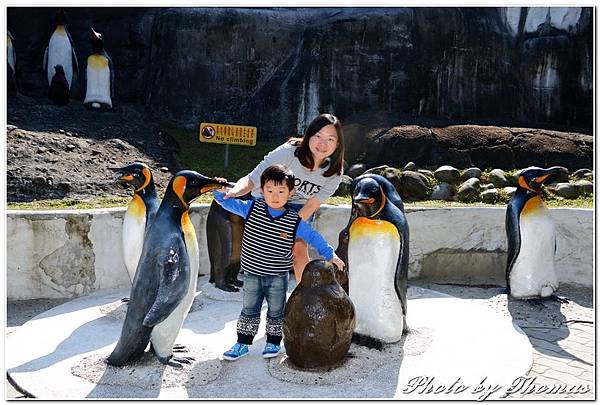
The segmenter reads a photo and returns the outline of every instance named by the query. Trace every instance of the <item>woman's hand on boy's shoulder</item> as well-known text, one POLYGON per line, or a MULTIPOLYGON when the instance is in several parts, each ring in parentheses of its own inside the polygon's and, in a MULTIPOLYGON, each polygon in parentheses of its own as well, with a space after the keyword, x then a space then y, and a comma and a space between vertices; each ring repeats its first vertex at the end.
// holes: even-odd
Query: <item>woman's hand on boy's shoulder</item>
MULTIPOLYGON (((223 198, 226 199, 231 197, 227 197, 227 195, 231 189, 224 185, 215 191, 217 191, 223 193, 225 193, 224 194, 223 198)), ((220 182, 226 183, 227 181, 227 179, 222 177, 214 177, 214 179, 220 182)))

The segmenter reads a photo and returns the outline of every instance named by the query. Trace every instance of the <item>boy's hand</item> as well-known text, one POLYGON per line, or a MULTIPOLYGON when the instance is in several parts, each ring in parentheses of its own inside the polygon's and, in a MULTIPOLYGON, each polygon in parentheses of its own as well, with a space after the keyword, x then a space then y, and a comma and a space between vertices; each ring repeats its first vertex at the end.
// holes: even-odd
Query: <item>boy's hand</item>
POLYGON ((337 255, 333 255, 335 256, 331 259, 331 262, 335 264, 340 270, 344 271, 345 265, 345 264, 337 255))

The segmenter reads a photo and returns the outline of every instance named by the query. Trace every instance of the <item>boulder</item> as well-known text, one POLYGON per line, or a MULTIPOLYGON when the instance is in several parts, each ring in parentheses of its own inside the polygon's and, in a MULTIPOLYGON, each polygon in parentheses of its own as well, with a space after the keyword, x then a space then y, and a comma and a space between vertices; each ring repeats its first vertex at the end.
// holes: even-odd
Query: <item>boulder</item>
POLYGON ((505 187, 502 189, 505 194, 510 198, 512 198, 513 194, 516 192, 517 188, 515 187, 505 187))
POLYGON ((593 172, 589 169, 587 168, 583 168, 574 172, 572 175, 575 179, 582 179, 586 177, 587 175, 592 173, 593 172))
POLYGON ((404 166, 403 171, 415 171, 416 169, 416 164, 413 162, 409 162, 404 166))
POLYGON ((548 189, 558 196, 569 199, 576 199, 579 195, 580 189, 575 184, 569 183, 554 183, 550 185, 549 184, 548 189))
POLYGON ((347 171, 346 173, 349 177, 354 178, 364 173, 367 167, 364 163, 356 163, 358 164, 353 164, 347 171))
POLYGON ((470 178, 481 178, 482 173, 481 169, 480 169, 476 167, 470 167, 472 168, 465 169, 461 174, 461 180, 465 181, 466 180, 470 178))
POLYGON ((504 171, 500 169, 494 169, 489 173, 488 178, 488 180, 496 187, 502 188, 508 185, 508 182, 504 171))
POLYGON ((493 189, 495 188, 494 184, 489 183, 487 184, 482 184, 481 187, 482 190, 486 190, 493 189))
POLYGON ((379 166, 373 167, 363 172, 362 174, 374 174, 381 175, 383 176, 385 171, 388 170, 393 169, 391 170, 396 170, 387 165, 381 165, 379 166))
POLYGON ((429 170, 424 169, 421 169, 417 170, 417 172, 422 174, 429 178, 434 179, 435 177, 433 172, 429 170))
POLYGON ((338 187, 334 193, 333 196, 350 196, 351 194, 351 184, 352 180, 351 176, 343 175, 340 183, 338 187))
POLYGON ((518 186, 518 179, 523 169, 520 169, 507 176, 507 180, 509 185, 514 187, 518 186))
POLYGON ((494 203, 498 201, 499 197, 499 193, 497 189, 493 188, 491 189, 487 189, 481 193, 481 200, 485 203, 494 203))
POLYGON ((578 189, 580 195, 585 194, 592 194, 594 186, 593 183, 587 180, 582 180, 577 181, 573 183, 578 189))
POLYGON ((411 171, 406 171, 401 174, 399 181, 399 186, 393 183, 398 191, 402 198, 409 200, 420 200, 426 198, 430 193, 430 189, 427 177, 420 173, 411 171))
POLYGON ((457 194, 458 200, 464 202, 468 202, 476 200, 479 196, 480 188, 480 180, 476 178, 470 178, 461 184, 458 189, 457 194))
POLYGON ((398 169, 390 167, 386 165, 376 167, 372 168, 364 172, 363 174, 375 174, 383 176, 385 178, 399 191, 401 187, 401 183, 400 179, 402 172, 398 169))
POLYGON ((451 200, 453 193, 453 187, 450 183, 441 182, 435 186, 431 194, 430 199, 435 200, 443 200, 447 201, 451 200))
POLYGON ((459 170, 453 167, 448 165, 444 165, 435 170, 434 173, 435 178, 442 182, 453 184, 460 180, 460 174, 459 170))
POLYGON ((366 152, 365 161, 368 165, 385 164, 389 165, 400 166, 403 162, 412 161, 420 165, 430 160, 430 151, 431 145, 434 141, 430 130, 416 125, 406 125, 402 126, 396 126, 386 129, 381 133, 373 134, 373 138, 367 137, 367 141, 363 148, 366 152))

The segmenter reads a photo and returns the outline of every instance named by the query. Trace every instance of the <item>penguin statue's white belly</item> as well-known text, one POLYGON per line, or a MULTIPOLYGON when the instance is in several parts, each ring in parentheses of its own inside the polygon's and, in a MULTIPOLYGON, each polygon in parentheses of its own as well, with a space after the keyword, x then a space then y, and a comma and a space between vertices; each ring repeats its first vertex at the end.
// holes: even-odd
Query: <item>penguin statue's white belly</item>
POLYGON ((547 297, 557 290, 559 285, 554 266, 555 239, 556 241, 555 227, 548 210, 540 197, 535 197, 527 201, 521 213, 519 222, 520 238, 521 243, 517 257, 510 272, 509 278, 511 295, 517 298, 547 297))
POLYGON ((359 217, 352 224, 349 231, 348 258, 349 274, 349 295, 355 307, 356 315, 356 333, 372 337, 387 343, 395 342, 401 339, 404 325, 404 316, 401 304, 394 287, 394 280, 400 249, 400 236, 396 227, 390 222, 359 217))
POLYGON ((154 327, 151 336, 152 345, 157 355, 164 358, 171 355, 173 345, 178 335, 185 318, 189 311, 195 297, 199 265, 199 249, 193 225, 187 211, 182 217, 182 227, 184 234, 187 251, 189 256, 190 268, 190 278, 187 293, 179 304, 167 318, 162 322, 154 327))
POLYGON ((72 46, 68 36, 64 28, 60 27, 57 27, 50 39, 48 47, 47 64, 47 77, 49 85, 50 85, 55 72, 54 66, 59 64, 63 66, 65 76, 70 88, 71 88, 73 73, 72 46))
POLYGON ((112 107, 111 93, 110 72, 109 62, 107 58, 102 55, 94 54, 88 57, 86 73, 87 80, 86 93, 84 104, 91 103, 98 103, 97 109, 102 103, 112 107))
POLYGON ((123 227, 123 252, 125 265, 131 281, 133 281, 142 251, 144 239, 144 235, 146 226, 146 209, 142 198, 135 193, 132 200, 129 204, 124 218, 123 227))

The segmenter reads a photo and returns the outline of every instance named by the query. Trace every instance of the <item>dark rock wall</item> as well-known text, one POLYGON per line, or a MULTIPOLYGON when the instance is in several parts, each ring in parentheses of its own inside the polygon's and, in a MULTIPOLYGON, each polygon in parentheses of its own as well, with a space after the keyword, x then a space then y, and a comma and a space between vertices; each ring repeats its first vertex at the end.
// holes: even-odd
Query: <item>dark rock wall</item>
MULTIPOLYGON (((501 120, 527 125, 592 132, 593 23, 592 8, 543 8, 323 8, 301 9, 185 8, 67 8, 68 28, 75 42, 82 72, 91 49, 88 32, 91 25, 104 35, 106 48, 115 66, 116 93, 115 102, 135 102, 147 104, 161 121, 194 129, 202 120, 258 126, 260 138, 276 138, 302 133, 307 122, 319 112, 333 112, 343 119, 356 114, 375 112, 437 117, 460 121, 501 120)), ((8 12, 8 27, 15 38, 17 53, 17 78, 20 91, 31 96, 46 96, 46 86, 41 69, 44 51, 53 29, 54 8, 10 8, 8 12)))

